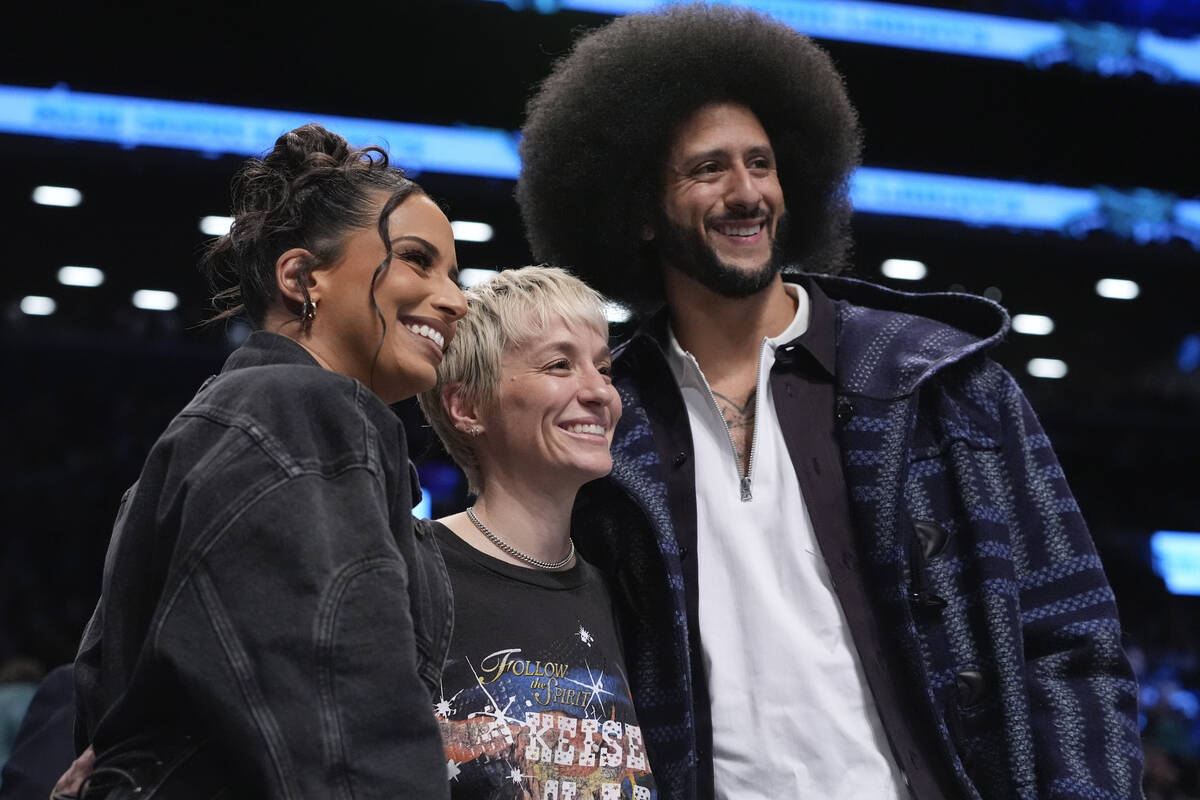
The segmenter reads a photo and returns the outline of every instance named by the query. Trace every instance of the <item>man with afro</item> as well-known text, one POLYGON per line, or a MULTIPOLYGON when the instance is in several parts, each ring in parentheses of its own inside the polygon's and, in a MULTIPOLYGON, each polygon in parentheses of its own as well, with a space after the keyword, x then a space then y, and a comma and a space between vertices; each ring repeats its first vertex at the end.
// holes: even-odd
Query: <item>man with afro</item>
POLYGON ((1012 377, 986 355, 1008 330, 1006 312, 988 300, 961 295, 908 295, 833 275, 848 253, 848 181, 861 152, 857 117, 829 57, 807 38, 756 13, 687 5, 621 18, 581 38, 529 103, 517 196, 535 258, 573 269, 605 294, 640 311, 642 326, 616 353, 613 378, 626 407, 613 439, 613 474, 584 488, 574 512, 578 546, 612 581, 650 763, 665 798, 1129 798, 1141 795, 1135 684, 1121 645, 1115 602, 1084 522, 1040 425, 1012 377))

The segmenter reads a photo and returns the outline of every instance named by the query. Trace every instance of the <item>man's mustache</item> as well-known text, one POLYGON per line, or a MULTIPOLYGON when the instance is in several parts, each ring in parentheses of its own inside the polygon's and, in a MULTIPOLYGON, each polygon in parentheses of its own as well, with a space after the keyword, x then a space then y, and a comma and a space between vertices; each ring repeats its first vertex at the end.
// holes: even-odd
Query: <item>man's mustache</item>
POLYGON ((719 224, 750 219, 768 219, 772 216, 765 207, 758 207, 753 209, 733 209, 719 217, 709 218, 708 224, 719 224))

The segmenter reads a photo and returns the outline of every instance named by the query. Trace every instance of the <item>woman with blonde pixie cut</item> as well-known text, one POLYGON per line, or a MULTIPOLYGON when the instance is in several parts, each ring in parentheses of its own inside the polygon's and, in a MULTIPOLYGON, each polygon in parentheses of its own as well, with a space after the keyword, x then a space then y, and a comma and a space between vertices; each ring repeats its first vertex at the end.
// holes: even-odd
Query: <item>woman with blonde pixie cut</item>
POLYGON ((610 598, 597 569, 578 558, 570 534, 571 509, 580 486, 611 471, 610 443, 622 406, 610 378, 611 363, 602 297, 570 274, 557 268, 529 267, 507 271, 467 291, 468 310, 439 368, 437 385, 418 399, 449 453, 465 472, 477 501, 464 512, 418 525, 441 544, 454 593, 455 625, 435 709, 441 728, 454 798, 613 797, 647 800, 657 795, 633 709, 610 598))

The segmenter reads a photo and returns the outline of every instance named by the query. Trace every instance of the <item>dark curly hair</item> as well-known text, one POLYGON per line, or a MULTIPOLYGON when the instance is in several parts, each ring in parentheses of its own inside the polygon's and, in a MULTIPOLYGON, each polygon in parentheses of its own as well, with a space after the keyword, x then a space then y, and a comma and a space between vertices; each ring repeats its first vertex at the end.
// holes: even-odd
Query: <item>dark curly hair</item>
POLYGON ((857 116, 829 56, 804 35, 752 11, 694 5, 623 17, 581 38, 542 84, 529 103, 520 148, 523 168, 515 191, 534 258, 573 269, 603 293, 644 312, 661 304, 664 295, 653 242, 643 242, 643 227, 654 222, 661 195, 663 165, 678 126, 702 106, 715 102, 736 102, 752 109, 770 137, 791 223, 781 256, 790 269, 827 272, 841 268, 849 252, 849 175, 859 163, 861 140, 857 116))
MULTIPOLYGON (((234 218, 231 230, 208 247, 200 265, 215 292, 213 302, 219 312, 213 320, 244 314, 255 328, 261 328, 266 313, 279 296, 275 273, 277 258, 293 246, 309 250, 315 258, 305 266, 307 272, 338 260, 348 232, 376 225, 388 254, 376 270, 370 287, 372 304, 375 283, 391 261, 391 249, 387 226, 391 212, 412 194, 425 192, 400 170, 389 165, 387 154, 379 147, 351 148, 343 137, 312 122, 281 135, 266 157, 248 159, 233 180, 232 203, 234 218), (375 213, 380 195, 388 195, 381 211, 375 213)), ((307 301, 307 286, 301 281, 301 289, 307 301)), ((294 309, 298 321, 302 319, 299 309, 294 309)))

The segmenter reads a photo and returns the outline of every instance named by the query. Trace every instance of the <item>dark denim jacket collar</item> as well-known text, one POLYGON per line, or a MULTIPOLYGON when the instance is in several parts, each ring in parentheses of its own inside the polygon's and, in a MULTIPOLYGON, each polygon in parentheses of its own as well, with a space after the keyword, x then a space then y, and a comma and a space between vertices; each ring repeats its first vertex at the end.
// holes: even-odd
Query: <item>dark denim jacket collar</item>
POLYGON ((252 332, 242 345, 229 356, 222 368, 222 374, 236 369, 274 364, 287 364, 320 366, 313 356, 299 343, 285 336, 261 330, 252 332))
MULTIPOLYGON (((238 369, 276 364, 305 365, 322 368, 315 358, 299 343, 289 337, 261 330, 251 332, 242 345, 229 356, 220 372, 224 374, 238 369)), ((418 505, 422 498, 418 473, 414 464, 410 460, 409 465, 412 506, 418 505)))

